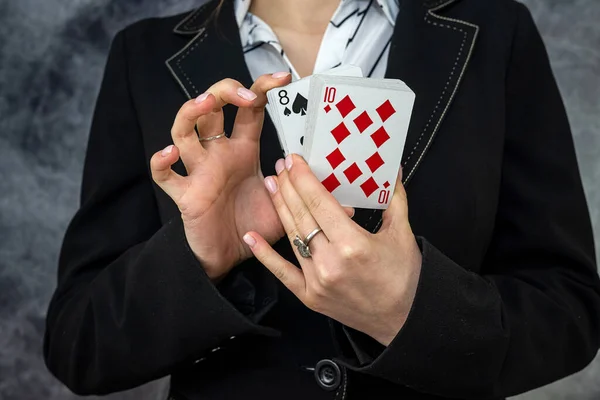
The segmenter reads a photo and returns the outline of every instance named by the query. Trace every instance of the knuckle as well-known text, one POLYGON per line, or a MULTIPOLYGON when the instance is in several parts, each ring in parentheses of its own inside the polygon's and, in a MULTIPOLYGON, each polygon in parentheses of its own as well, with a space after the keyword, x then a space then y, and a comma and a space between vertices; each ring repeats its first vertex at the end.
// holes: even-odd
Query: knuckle
POLYGON ((184 222, 188 226, 196 228, 198 222, 202 223, 202 218, 205 214, 205 210, 198 209, 197 205, 194 201, 190 201, 190 197, 186 191, 190 188, 186 188, 179 196, 170 196, 177 206, 180 212, 184 222))
POLYGON ((300 207, 293 211, 293 216, 295 221, 301 221, 305 219, 309 213, 307 209, 303 207, 300 207))
MULTIPOLYGON (((342 275, 342 270, 336 266, 329 266, 320 268, 317 275, 320 286, 322 291, 326 291, 328 289, 333 287, 339 283, 342 275)), ((321 296, 326 293, 321 292, 321 296)))
POLYGON ((155 155, 151 158, 150 163, 150 169, 151 175, 154 181, 158 182, 163 180, 164 174, 162 170, 160 168, 157 155, 155 155))
POLYGON ((163 174, 160 173, 154 170, 152 170, 151 173, 152 178, 154 182, 160 185, 164 180, 163 174))
POLYGON ((295 166, 288 171, 288 175, 290 180, 294 185, 306 178, 306 174, 311 173, 307 168, 298 161, 298 156, 294 154, 292 155, 293 165, 295 166))
POLYGON ((224 78, 221 82, 226 85, 239 85, 240 83, 238 81, 231 78, 224 78))
POLYGON ((219 95, 219 94, 224 92, 229 89, 244 86, 239 82, 231 78, 226 78, 218 82, 209 89, 214 95, 219 95))
POLYGON ((272 196, 272 202, 275 209, 278 213, 283 213, 285 209, 286 205, 282 197, 282 196, 275 194, 277 195, 272 196))
POLYGON ((187 120, 191 120, 193 116, 194 106, 194 100, 190 100, 185 103, 184 103, 179 112, 179 115, 183 118, 187 120))
POLYGON ((193 132, 193 125, 194 127, 196 121, 199 116, 197 115, 192 115, 188 113, 182 113, 180 120, 174 123, 171 129, 171 138, 177 138, 182 137, 189 133, 193 132), (187 124, 194 124, 190 126, 187 124))
POLYGON ((264 86, 267 82, 269 82, 271 78, 271 74, 262 74, 257 78, 255 82, 256 86, 260 87, 264 86))
POLYGON ((346 260, 352 260, 363 259, 367 252, 366 246, 361 241, 357 241, 353 243, 343 244, 338 247, 338 253, 341 259, 346 260))
POLYGON ((316 288, 312 288, 308 290, 304 298, 304 303, 306 307, 315 312, 320 312, 322 308, 321 306, 324 295, 323 290, 318 287, 316 288))
POLYGON ((252 87, 262 92, 265 92, 272 88, 276 86, 274 81, 270 74, 263 74, 257 78, 252 87))
POLYGON ((278 267, 273 269, 273 273, 277 279, 283 282, 285 282, 287 277, 284 271, 284 268, 280 267, 278 267))
POLYGON ((312 210, 316 210, 321 208, 322 203, 323 199, 318 196, 313 196, 308 199, 307 204, 308 209, 312 210))

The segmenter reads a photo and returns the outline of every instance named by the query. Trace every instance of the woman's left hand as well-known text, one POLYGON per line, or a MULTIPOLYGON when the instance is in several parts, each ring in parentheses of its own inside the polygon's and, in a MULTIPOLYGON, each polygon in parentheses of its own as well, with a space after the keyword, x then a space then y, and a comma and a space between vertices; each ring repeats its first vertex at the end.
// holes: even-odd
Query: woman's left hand
POLYGON ((388 345, 404 325, 414 299, 421 268, 421 253, 409 224, 406 194, 399 177, 389 208, 384 212, 382 226, 378 233, 372 234, 355 223, 335 198, 329 193, 312 172, 302 156, 292 155, 276 163, 277 176, 266 177, 265 183, 302 269, 297 268, 282 257, 256 232, 249 232, 243 237, 254 254, 270 271, 310 309, 328 316, 345 325, 365 333, 384 345, 388 345), (293 242, 297 235, 303 239, 318 226, 323 230, 310 241, 311 258, 302 258, 293 242))

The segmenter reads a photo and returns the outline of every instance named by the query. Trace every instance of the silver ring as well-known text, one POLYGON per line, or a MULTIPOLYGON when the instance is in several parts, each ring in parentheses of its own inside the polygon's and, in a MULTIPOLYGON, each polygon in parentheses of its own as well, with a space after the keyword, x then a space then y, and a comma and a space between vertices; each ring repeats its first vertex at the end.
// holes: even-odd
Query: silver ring
POLYGON ((322 228, 316 228, 303 240, 298 236, 294 237, 293 244, 297 246, 298 251, 303 258, 308 258, 312 257, 312 255, 309 246, 310 241, 319 233, 322 232, 322 228))
POLYGON ((304 240, 305 245, 308 246, 310 242, 318 233, 322 232, 322 230, 321 228, 317 228, 308 234, 304 240))
POLYGON ((219 139, 226 136, 225 132, 222 132, 224 133, 218 135, 202 138, 204 137, 199 137, 199 141, 201 142, 208 141, 212 141, 218 139, 219 139))

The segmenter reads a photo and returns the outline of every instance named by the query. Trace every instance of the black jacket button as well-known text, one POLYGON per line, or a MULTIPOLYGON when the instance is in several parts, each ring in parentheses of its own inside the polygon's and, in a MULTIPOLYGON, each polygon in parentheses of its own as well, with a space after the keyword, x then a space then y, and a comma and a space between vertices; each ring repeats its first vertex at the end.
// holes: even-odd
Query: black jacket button
POLYGON ((315 368, 315 378, 319 386, 325 390, 330 391, 336 390, 340 385, 342 376, 340 368, 333 360, 325 359, 318 362, 315 368))

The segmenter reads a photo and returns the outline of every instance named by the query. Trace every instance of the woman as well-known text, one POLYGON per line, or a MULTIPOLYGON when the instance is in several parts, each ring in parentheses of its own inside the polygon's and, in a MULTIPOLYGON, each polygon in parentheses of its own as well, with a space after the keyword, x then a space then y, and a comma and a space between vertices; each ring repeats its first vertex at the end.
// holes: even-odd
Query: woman
POLYGON ((48 312, 45 355, 50 370, 76 394, 101 394, 127 389, 170 374, 173 399, 444 399, 498 399, 527 391, 578 371, 591 361, 599 346, 600 285, 596 270, 593 238, 568 123, 542 41, 526 8, 511 0, 390 1, 332 0, 304 1, 213 1, 187 15, 142 21, 120 32, 114 39, 96 109, 84 171, 81 208, 68 229, 61 254, 58 286, 48 312), (418 94, 403 158, 402 180, 386 212, 344 210, 316 179, 301 157, 293 155, 284 160, 270 119, 264 121, 265 91, 341 63, 359 65, 368 76, 402 79, 418 94), (302 239, 319 227, 308 246, 312 255, 304 258, 291 243, 298 234, 302 239))

